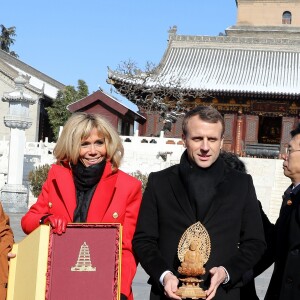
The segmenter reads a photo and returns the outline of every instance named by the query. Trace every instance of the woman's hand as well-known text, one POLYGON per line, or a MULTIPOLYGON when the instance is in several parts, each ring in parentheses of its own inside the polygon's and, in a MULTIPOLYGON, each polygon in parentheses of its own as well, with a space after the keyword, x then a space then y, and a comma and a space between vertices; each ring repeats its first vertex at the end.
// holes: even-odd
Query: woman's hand
POLYGON ((16 256, 16 254, 11 252, 9 252, 7 256, 9 261, 10 258, 15 258, 16 256))
POLYGON ((68 222, 66 218, 62 216, 52 215, 48 215, 44 220, 43 224, 50 224, 53 230, 53 233, 56 233, 60 235, 66 231, 66 227, 68 222))

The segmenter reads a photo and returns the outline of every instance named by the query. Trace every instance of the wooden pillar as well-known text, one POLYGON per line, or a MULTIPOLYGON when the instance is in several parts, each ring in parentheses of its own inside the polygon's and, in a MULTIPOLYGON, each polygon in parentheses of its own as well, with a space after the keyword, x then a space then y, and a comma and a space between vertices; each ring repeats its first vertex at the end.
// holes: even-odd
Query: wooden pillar
POLYGON ((241 147, 242 127, 243 128, 242 110, 241 109, 238 111, 237 120, 236 133, 235 150, 235 154, 240 155, 241 155, 242 150, 241 147))

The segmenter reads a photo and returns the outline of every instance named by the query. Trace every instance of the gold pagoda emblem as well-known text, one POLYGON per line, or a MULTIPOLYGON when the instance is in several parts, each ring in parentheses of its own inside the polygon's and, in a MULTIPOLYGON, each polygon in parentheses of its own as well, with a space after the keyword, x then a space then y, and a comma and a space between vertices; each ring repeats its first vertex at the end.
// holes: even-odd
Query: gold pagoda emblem
POLYGON ((78 257, 77 262, 75 266, 71 267, 71 271, 77 271, 82 272, 86 271, 87 272, 96 271, 96 267, 93 267, 91 262, 90 255, 89 246, 88 246, 85 241, 81 246, 78 257))

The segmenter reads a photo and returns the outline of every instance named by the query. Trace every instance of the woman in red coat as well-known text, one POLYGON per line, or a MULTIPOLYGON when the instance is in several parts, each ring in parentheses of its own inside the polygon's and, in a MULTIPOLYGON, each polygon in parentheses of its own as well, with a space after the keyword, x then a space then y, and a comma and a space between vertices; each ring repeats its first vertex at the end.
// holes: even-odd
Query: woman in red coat
POLYGON ((121 299, 133 299, 131 285, 136 272, 137 264, 132 251, 132 238, 134 233, 141 200, 141 182, 135 178, 118 169, 124 152, 121 140, 114 128, 100 116, 95 114, 77 113, 72 115, 66 123, 54 150, 54 155, 57 160, 56 164, 52 165, 37 201, 22 218, 21 223, 24 233, 29 234, 41 224, 50 224, 54 233, 61 234, 65 232, 67 223, 75 222, 102 223, 119 223, 123 224, 122 247, 121 286, 121 299))

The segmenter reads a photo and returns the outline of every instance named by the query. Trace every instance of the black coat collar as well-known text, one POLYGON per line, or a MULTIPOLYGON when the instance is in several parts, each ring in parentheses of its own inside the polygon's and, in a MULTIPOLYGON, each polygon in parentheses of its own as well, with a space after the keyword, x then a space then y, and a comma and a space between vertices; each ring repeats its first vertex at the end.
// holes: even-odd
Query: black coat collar
MULTIPOLYGON (((186 190, 182 181, 180 178, 179 169, 179 165, 175 166, 177 167, 172 168, 168 178, 175 197, 181 207, 183 212, 188 218, 191 222, 191 224, 198 222, 192 208, 186 190)), ((203 221, 204 225, 211 220, 211 219, 219 209, 223 200, 223 196, 221 190, 222 185, 229 179, 231 169, 225 166, 224 176, 217 186, 217 192, 213 200, 213 202, 208 211, 203 221)))

